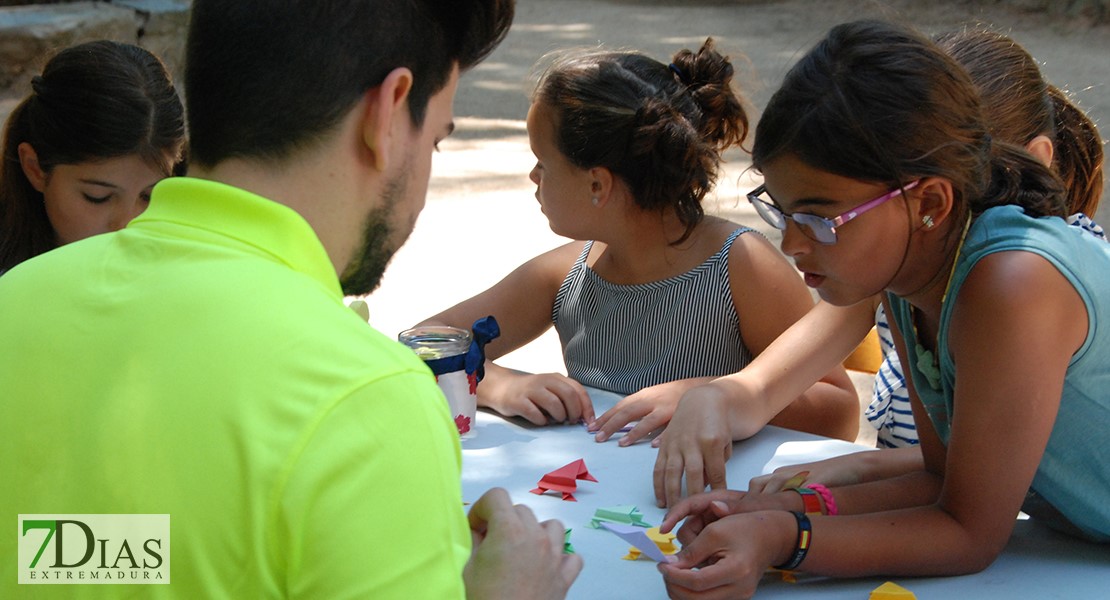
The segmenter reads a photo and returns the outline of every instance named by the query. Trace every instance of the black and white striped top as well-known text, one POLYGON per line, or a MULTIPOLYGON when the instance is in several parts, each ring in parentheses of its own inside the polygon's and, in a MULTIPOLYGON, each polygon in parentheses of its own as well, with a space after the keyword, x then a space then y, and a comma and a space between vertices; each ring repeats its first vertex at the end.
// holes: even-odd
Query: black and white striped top
POLYGON ((729 286, 728 257, 734 239, 753 229, 741 228, 732 233, 718 252, 690 271, 661 281, 632 285, 616 285, 604 280, 585 264, 593 242, 588 242, 561 285, 554 303, 552 319, 561 341, 568 376, 586 385, 622 394, 634 393, 643 388, 680 379, 707 376, 721 376, 737 372, 752 360, 751 352, 743 345, 739 322, 729 286))

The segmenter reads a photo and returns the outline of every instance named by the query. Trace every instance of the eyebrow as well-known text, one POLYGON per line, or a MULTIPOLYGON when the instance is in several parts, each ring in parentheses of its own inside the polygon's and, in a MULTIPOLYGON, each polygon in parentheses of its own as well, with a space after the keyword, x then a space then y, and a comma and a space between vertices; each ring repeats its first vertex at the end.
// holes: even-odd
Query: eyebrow
MULTIPOLYGON (((832 206, 839 203, 840 201, 822 197, 809 197, 802 198, 793 203, 793 212, 801 212, 801 209, 832 206)), ((782 204, 776 199, 765 189, 767 195, 777 207, 782 208, 782 204)))
POLYGON ((800 208, 808 208, 833 206, 841 202, 836 200, 820 197, 801 198, 795 202, 793 207, 796 211, 800 208))
POLYGON ((117 189, 121 187, 113 183, 108 182, 94 179, 79 179, 80 183, 84 183, 117 189))

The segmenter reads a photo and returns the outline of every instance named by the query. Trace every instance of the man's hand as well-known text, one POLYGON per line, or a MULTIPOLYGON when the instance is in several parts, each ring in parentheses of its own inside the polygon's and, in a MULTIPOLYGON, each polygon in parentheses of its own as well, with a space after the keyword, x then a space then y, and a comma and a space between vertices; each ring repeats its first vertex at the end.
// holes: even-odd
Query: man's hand
POLYGON ((538 599, 560 599, 564 597, 583 566, 581 557, 575 554, 564 554, 565 527, 558 520, 550 520, 539 523, 530 509, 522 505, 513 505, 506 491, 500 488, 493 488, 485 493, 472 507, 468 516, 473 542, 472 555, 463 572, 468 598, 495 599, 533 598, 538 599))

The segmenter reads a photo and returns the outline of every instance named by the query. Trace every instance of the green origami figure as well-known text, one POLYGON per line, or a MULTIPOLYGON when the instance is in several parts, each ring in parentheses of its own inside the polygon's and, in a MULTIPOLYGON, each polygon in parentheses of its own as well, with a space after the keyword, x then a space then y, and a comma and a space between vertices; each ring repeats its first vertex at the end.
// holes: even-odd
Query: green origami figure
POLYGON ((593 518, 589 524, 589 527, 596 529, 600 528, 600 522, 607 522, 631 525, 647 528, 652 526, 643 520, 643 516, 636 506, 628 505, 620 505, 612 507, 605 507, 597 509, 593 518))

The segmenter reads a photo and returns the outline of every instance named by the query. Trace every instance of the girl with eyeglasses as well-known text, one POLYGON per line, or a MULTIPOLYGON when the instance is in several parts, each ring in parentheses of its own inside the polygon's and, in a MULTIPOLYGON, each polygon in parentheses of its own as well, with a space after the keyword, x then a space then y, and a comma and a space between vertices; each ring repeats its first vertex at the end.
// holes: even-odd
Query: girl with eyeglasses
MULTIPOLYGON (((995 139, 1019 143, 1039 161, 1053 169, 1065 183, 1069 216, 1066 220, 1105 241, 1105 232, 1087 215, 1096 213, 1101 198, 1103 154, 1102 140, 1094 123, 1063 91, 1045 81, 1036 62, 1023 47, 1006 35, 979 26, 946 33, 935 38, 939 46, 965 68, 979 91, 990 132, 995 139)), ((879 306, 877 324, 885 360, 877 372, 872 401, 866 415, 879 431, 878 446, 890 448, 916 445, 917 437, 902 369, 896 355, 885 314, 879 306)), ((826 485, 855 483, 884 475, 868 471, 874 464, 860 454, 807 464, 782 467, 774 473, 752 479, 748 491, 776 492, 786 481, 804 471, 807 481, 826 485)), ((902 451, 907 469, 921 467, 920 451, 912 448, 902 451)), ((886 466, 894 464, 887 455, 886 466)), ((846 336, 861 334, 845 331, 846 336)))
MULTIPOLYGON (((567 373, 517 373, 489 361, 478 394, 479 405, 538 424, 585 421, 600 442, 634 419, 639 423, 617 442, 623 446, 665 425, 683 391, 740 369, 814 305, 796 272, 765 238, 740 225, 706 214, 701 203, 714 185, 723 151, 741 144, 747 133, 747 118, 733 83, 734 68, 709 39, 698 51, 680 50, 669 65, 635 52, 595 51, 562 55, 542 74, 527 119, 529 141, 538 161, 529 175, 537 187, 536 199, 555 233, 577 240, 529 260, 490 289, 424 322, 465 327, 487 314, 496 317, 502 334, 485 348, 491 360, 520 347, 554 326, 561 340, 567 373), (597 419, 584 385, 628 396, 597 419)), ((765 422, 851 440, 858 434, 858 397, 844 369, 837 365, 818 375, 765 422)))
MULTIPOLYGON (((1105 433, 1110 427, 1110 334, 1105 326, 1110 318, 1110 245, 1067 223, 1067 198, 1061 179, 1022 148, 991 137, 975 86, 958 63, 918 32, 882 22, 855 22, 836 27, 788 73, 759 121, 752 161, 765 177, 766 197, 785 221, 782 247, 826 303, 846 307, 863 326, 875 317, 868 299, 881 291, 908 380, 925 465, 919 470, 858 485, 809 489, 819 496, 812 516, 805 514, 804 490, 752 495, 724 490, 688 497, 670 511, 661 528, 665 533, 686 518, 678 536, 684 547, 676 562, 661 567, 670 595, 681 598, 710 590, 748 597, 769 565, 829 576, 902 575, 952 575, 978 571, 992 563, 1006 543, 1020 508, 1060 531, 1098 541, 1110 541, 1110 473, 1105 433)), ((718 384, 726 394, 760 394, 757 378, 740 375, 718 384)), ((805 339, 789 332, 777 341, 805 352, 805 339)), ((848 341, 829 351, 845 356, 853 343, 848 341)), ((874 452, 876 462, 891 453, 874 452)))
MULTIPOLYGON (((964 67, 980 95, 988 130, 994 139, 1020 144, 1040 162, 1052 168, 1065 183, 1068 221, 1105 240, 1103 230, 1086 215, 1096 212, 1102 193, 1103 144, 1095 124, 1065 93, 1045 81, 1034 59, 1010 37, 982 28, 971 28, 939 35, 936 40, 940 48, 964 67)), ((659 502, 672 505, 681 497, 682 467, 694 465, 686 471, 722 472, 733 433, 723 424, 729 421, 759 424, 762 412, 754 409, 762 404, 772 410, 788 396, 790 387, 805 382, 798 378, 803 369, 841 362, 870 329, 873 322, 859 317, 860 311, 820 302, 815 310, 787 333, 798 336, 792 346, 785 341, 768 349, 740 379, 759 391, 732 396, 722 395, 720 385, 689 390, 661 442, 656 483, 659 502)), ((875 377, 874 396, 866 416, 879 429, 878 446, 897 449, 879 461, 869 454, 856 454, 808 464, 781 467, 774 473, 752 479, 748 492, 777 492, 789 481, 828 485, 857 483, 922 468, 915 427, 902 368, 879 297, 873 298, 884 360, 875 377)), ((762 186, 749 195, 758 213, 778 226, 784 223, 762 186)), ((750 436, 749 427, 741 427, 736 436, 750 436)))

